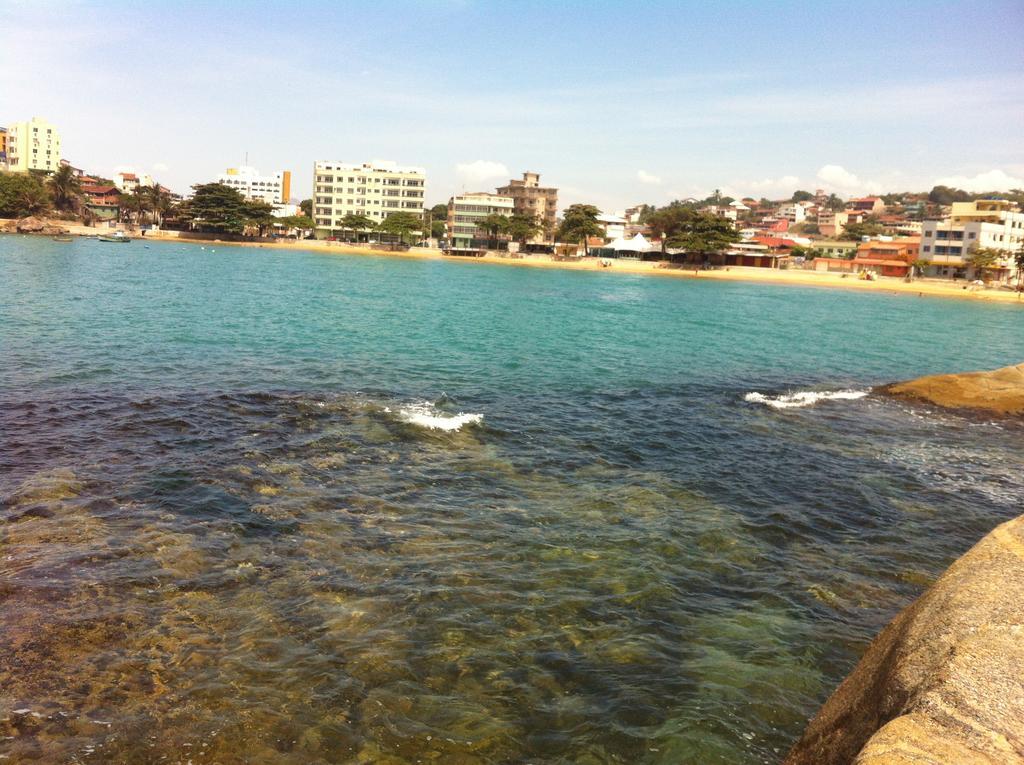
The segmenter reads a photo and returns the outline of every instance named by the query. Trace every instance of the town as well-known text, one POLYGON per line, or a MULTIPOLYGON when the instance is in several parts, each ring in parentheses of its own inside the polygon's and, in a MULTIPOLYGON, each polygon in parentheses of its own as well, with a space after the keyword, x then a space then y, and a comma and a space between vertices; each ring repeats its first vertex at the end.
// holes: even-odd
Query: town
POLYGON ((379 161, 355 163, 316 161, 308 197, 293 192, 290 169, 264 173, 248 166, 228 168, 183 195, 162 185, 150 175, 121 171, 108 176, 77 167, 62 155, 59 127, 38 116, 0 128, 0 218, 11 219, 8 230, 64 234, 71 229, 40 223, 39 218, 80 223, 84 228, 163 237, 268 242, 305 239, 391 251, 422 247, 455 256, 510 258, 542 257, 557 261, 655 261, 668 268, 757 268, 838 274, 859 279, 928 279, 961 282, 975 288, 1024 290, 1024 190, 974 194, 942 185, 925 192, 897 192, 845 199, 821 189, 796 189, 788 199, 734 198, 716 191, 704 199, 684 198, 660 207, 643 203, 613 213, 579 202, 559 209, 559 188, 541 184, 541 174, 529 171, 494 189, 459 193, 428 207, 426 169, 379 161))

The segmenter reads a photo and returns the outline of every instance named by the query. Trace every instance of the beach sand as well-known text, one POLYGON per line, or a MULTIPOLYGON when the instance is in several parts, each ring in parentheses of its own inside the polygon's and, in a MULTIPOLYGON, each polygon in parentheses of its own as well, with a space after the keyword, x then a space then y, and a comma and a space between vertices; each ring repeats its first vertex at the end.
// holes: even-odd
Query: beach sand
MULTIPOLYGON (((270 243, 185 239, 177 237, 176 232, 147 231, 145 238, 136 232, 131 236, 148 241, 163 241, 257 248, 271 250, 300 250, 336 255, 354 255, 445 260, 476 264, 578 270, 712 280, 753 281, 772 284, 838 288, 915 296, 943 297, 998 302, 1024 304, 1024 295, 1009 290, 968 287, 961 281, 922 279, 906 282, 899 278, 881 277, 874 281, 861 280, 852 275, 801 270, 778 270, 763 268, 732 266, 703 271, 677 266, 666 267, 659 262, 616 259, 606 260, 612 265, 605 267, 597 257, 574 261, 557 261, 547 255, 526 255, 520 258, 490 256, 480 257, 448 256, 436 249, 416 248, 403 252, 390 252, 336 242, 316 240, 289 241, 270 243)), ((107 231, 69 222, 60 222, 75 235, 95 235, 107 231)))

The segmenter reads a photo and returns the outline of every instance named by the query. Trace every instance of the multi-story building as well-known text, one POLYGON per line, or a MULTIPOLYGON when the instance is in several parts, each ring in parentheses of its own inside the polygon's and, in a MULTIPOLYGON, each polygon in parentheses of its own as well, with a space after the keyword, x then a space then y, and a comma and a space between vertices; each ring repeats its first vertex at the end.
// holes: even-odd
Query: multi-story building
POLYGON ((6 149, 8 168, 14 172, 42 171, 50 174, 58 169, 61 158, 61 137, 56 127, 39 117, 33 117, 30 121, 14 123, 8 128, 6 138, 6 149))
POLYGON ((114 174, 113 180, 114 184, 121 193, 127 194, 131 194, 141 187, 152 187, 155 183, 152 177, 148 175, 138 175, 134 173, 126 172, 120 172, 114 174))
POLYGON ((851 259, 856 255, 858 248, 858 244, 852 241, 832 240, 813 240, 809 246, 816 251, 816 255, 825 257, 851 259))
POLYGON ((363 216, 378 224, 382 222, 392 213, 407 212, 422 217, 426 175, 424 168, 400 166, 393 162, 372 162, 359 165, 328 161, 317 161, 314 166, 313 215, 316 226, 316 235, 321 238, 345 233, 341 223, 342 219, 351 214, 363 216))
POLYGON ((923 221, 919 258, 930 263, 926 270, 928 276, 976 278, 980 277, 965 259, 975 249, 993 249, 1003 254, 997 262, 985 270, 985 275, 1000 281, 1006 280, 1015 268, 1014 257, 1024 244, 1024 215, 1015 204, 1005 200, 978 200, 970 202, 954 202, 948 219, 923 221))
POLYGON ((853 210, 835 211, 821 209, 818 215, 818 229, 823 236, 834 237, 841 235, 848 225, 863 223, 867 216, 866 212, 853 210))
POLYGON ((785 219, 792 224, 802 223, 806 218, 806 207, 799 203, 790 203, 780 206, 775 214, 779 218, 785 219))
POLYGON ((7 170, 7 128, 0 126, 0 170, 7 170))
POLYGON ((624 238, 626 233, 626 226, 627 222, 624 217, 607 214, 599 214, 596 217, 597 224, 603 229, 605 239, 610 241, 624 238))
POLYGON ((291 172, 286 170, 276 172, 266 176, 262 175, 253 167, 243 166, 238 168, 229 168, 222 174, 218 176, 217 181, 238 191, 246 198, 252 200, 258 200, 273 205, 285 205, 289 203, 291 192, 290 186, 291 178, 291 172))
POLYGON ((539 183, 540 174, 531 172, 524 172, 522 180, 510 180, 508 184, 496 190, 499 195, 510 197, 514 200, 514 214, 532 215, 541 223, 543 230, 538 239, 549 240, 553 237, 557 218, 558 188, 541 187, 539 183))
POLYGON ((475 192, 452 197, 448 202, 447 235, 450 250, 454 252, 487 249, 490 233, 479 227, 481 221, 491 215, 511 216, 514 212, 514 201, 512 197, 484 192, 475 192))
POLYGON ((876 196, 869 196, 850 200, 847 204, 847 209, 868 214, 878 214, 884 211, 885 207, 884 201, 880 198, 876 196))

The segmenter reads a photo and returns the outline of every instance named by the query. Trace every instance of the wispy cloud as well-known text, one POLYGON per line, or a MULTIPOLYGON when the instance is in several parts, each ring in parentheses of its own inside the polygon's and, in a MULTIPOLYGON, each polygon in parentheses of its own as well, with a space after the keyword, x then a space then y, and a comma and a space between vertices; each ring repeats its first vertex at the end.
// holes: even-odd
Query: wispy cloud
POLYGON ((481 190, 486 181, 506 181, 510 177, 508 168, 503 163, 484 160, 477 160, 473 162, 456 164, 456 178, 470 191, 481 190))
POLYGON ((961 189, 972 192, 1001 191, 1008 191, 1012 189, 1024 189, 1024 178, 1014 177, 999 169, 995 169, 985 172, 979 173, 973 176, 957 175, 941 178, 935 181, 935 185, 944 185, 961 189))
POLYGON ((660 185, 662 182, 662 178, 658 176, 641 169, 637 171, 637 178, 642 183, 650 185, 660 185))

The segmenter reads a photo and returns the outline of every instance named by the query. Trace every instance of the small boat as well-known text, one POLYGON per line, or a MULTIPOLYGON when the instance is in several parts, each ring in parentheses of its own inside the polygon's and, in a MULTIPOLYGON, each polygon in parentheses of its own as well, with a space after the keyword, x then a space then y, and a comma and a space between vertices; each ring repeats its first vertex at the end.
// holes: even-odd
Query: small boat
POLYGON ((60 242, 72 242, 74 237, 69 236, 54 236, 51 241, 60 242))
POLYGON ((106 237, 101 235, 97 237, 98 241, 105 242, 118 242, 120 243, 132 241, 121 231, 116 231, 112 236, 106 237))

